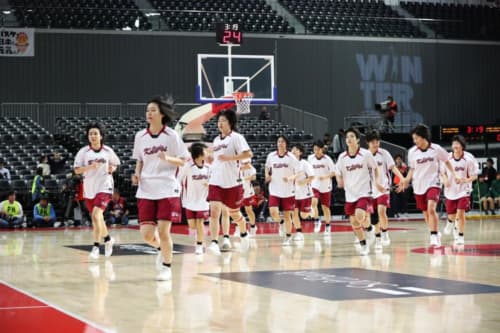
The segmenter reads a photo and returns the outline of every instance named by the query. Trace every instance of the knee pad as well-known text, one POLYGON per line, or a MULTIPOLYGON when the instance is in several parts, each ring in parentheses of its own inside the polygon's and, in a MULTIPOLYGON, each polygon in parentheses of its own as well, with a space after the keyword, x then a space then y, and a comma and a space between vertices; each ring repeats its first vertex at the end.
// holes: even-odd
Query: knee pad
POLYGON ((375 226, 376 225, 379 223, 379 217, 378 212, 374 212, 371 216, 370 221, 371 219, 371 224, 375 226))

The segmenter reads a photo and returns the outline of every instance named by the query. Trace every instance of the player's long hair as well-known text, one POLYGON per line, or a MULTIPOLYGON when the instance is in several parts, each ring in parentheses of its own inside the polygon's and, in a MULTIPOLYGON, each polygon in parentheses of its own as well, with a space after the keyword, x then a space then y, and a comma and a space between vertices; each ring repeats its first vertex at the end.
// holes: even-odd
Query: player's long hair
POLYGON ((466 148, 466 142, 465 138, 461 135, 454 135, 452 139, 452 142, 457 142, 461 145, 463 150, 467 149, 466 148))
POLYGON ((293 144, 292 148, 295 148, 299 150, 301 154, 300 155, 300 159, 301 161, 304 157, 305 151, 305 149, 303 145, 299 143, 294 143, 296 144, 293 144))
POLYGON ((195 142, 197 143, 193 143, 190 147, 189 150, 191 154, 191 157, 193 161, 204 153, 204 149, 208 147, 203 143, 201 142, 195 142))
POLYGON ((147 103, 147 104, 154 103, 158 106, 159 109, 161 114, 163 115, 162 120, 162 124, 165 125, 169 123, 174 119, 175 119, 177 115, 174 109, 175 109, 174 101, 172 96, 167 94, 165 97, 160 95, 153 96, 147 103))
POLYGON ((228 110, 221 111, 218 115, 217 119, 218 119, 222 116, 223 116, 227 119, 229 124, 232 131, 236 132, 238 131, 237 126, 237 119, 238 119, 235 111, 230 109, 228 110))
POLYGON ((416 125, 416 127, 411 131, 411 135, 415 134, 416 135, 421 137, 429 142, 431 142, 431 133, 429 127, 426 125, 421 123, 421 124, 416 125))
POLYGON ((89 133, 91 129, 98 129, 101 136, 101 140, 100 144, 103 145, 104 143, 105 131, 104 127, 101 123, 97 122, 91 122, 93 123, 89 123, 86 127, 86 135, 88 140, 89 133))
POLYGON ((379 131, 375 130, 373 130, 366 134, 366 142, 370 142, 374 140, 380 141, 381 138, 380 135, 379 131))

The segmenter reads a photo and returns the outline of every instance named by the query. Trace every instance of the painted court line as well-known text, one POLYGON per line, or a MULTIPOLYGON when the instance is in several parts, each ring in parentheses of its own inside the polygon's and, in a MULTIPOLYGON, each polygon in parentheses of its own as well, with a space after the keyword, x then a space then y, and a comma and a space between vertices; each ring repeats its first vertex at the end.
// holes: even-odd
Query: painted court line
POLYGON ((47 305, 43 306, 27 306, 9 307, 0 307, 0 311, 5 310, 18 310, 31 309, 48 308, 50 307, 47 305))
POLYGON ((372 288, 368 289, 365 289, 369 291, 375 292, 392 295, 398 296, 403 295, 410 295, 411 293, 394 290, 382 288, 372 288))
POLYGON ((416 292, 420 293, 433 294, 444 293, 441 291, 437 290, 433 290, 421 288, 413 287, 400 287, 397 289, 401 289, 403 290, 416 292))

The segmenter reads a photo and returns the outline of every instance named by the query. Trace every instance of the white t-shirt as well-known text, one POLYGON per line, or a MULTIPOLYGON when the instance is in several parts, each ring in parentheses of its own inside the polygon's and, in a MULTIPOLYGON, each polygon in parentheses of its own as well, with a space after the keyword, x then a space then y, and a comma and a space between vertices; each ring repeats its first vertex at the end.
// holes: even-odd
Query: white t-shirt
POLYGON ((241 184, 239 164, 239 161, 221 161, 217 158, 222 155, 231 156, 236 156, 246 151, 250 151, 248 144, 244 137, 240 133, 232 132, 222 139, 220 135, 214 139, 213 148, 213 160, 209 182, 210 185, 215 185, 224 188, 231 188, 241 184))
POLYGON ((373 170, 378 166, 371 152, 363 148, 359 148, 357 152, 354 156, 350 156, 347 151, 342 153, 339 157, 336 166, 338 175, 342 177, 343 179, 346 202, 355 202, 359 199, 365 197, 372 197, 373 170))
POLYGON ((209 204, 207 200, 208 194, 208 182, 210 170, 208 166, 205 164, 201 167, 197 166, 194 162, 189 162, 182 168, 179 177, 182 187, 182 206, 192 211, 209 211, 209 204))
POLYGON ((89 199, 93 199, 99 193, 107 193, 112 194, 114 186, 113 176, 108 171, 108 166, 112 165, 116 166, 120 165, 120 160, 113 150, 109 146, 103 145, 99 151, 93 150, 90 146, 86 146, 80 149, 75 157, 74 166, 75 168, 87 166, 97 162, 102 163, 98 169, 93 169, 83 173, 83 180, 84 198, 89 199))
POLYGON ((415 146, 410 149, 408 153, 408 164, 411 169, 413 169, 413 178, 412 185, 415 194, 420 195, 425 194, 428 189, 432 187, 441 188, 440 175, 440 163, 445 163, 448 159, 448 153, 439 145, 431 143, 427 150, 423 151, 415 146))
POLYGON ((329 156, 325 154, 319 159, 312 153, 308 158, 308 162, 312 165, 314 172, 315 179, 314 177, 312 184, 312 188, 317 190, 321 193, 326 193, 332 191, 332 178, 319 179, 319 177, 331 175, 330 174, 335 171, 335 165, 333 161, 329 156))
POLYGON ((244 193, 243 197, 246 199, 251 197, 255 194, 253 186, 251 180, 243 180, 247 177, 251 177, 250 176, 256 175, 256 170, 252 165, 247 169, 243 169, 239 172, 241 172, 241 176, 243 187, 244 193))
POLYGON ((298 185, 298 182, 302 182, 311 176, 314 176, 314 171, 312 166, 306 159, 300 159, 296 174, 297 173, 304 173, 295 179, 295 196, 296 200, 301 200, 313 197, 312 187, 310 183, 303 185, 298 185))
POLYGON ((295 190, 294 181, 285 182, 283 178, 296 174, 299 166, 298 160, 290 152, 286 152, 283 156, 279 156, 278 152, 276 151, 268 154, 266 159, 265 166, 269 171, 269 175, 271 176, 271 180, 269 184, 269 194, 281 198, 287 198, 295 195, 295 190))
POLYGON ((178 167, 158 157, 159 153, 163 151, 169 156, 186 159, 189 157, 188 152, 183 142, 176 132, 170 128, 165 126, 158 135, 153 135, 146 129, 139 131, 135 137, 133 152, 133 158, 143 163, 138 189, 136 194, 136 198, 155 200, 172 197, 180 197, 180 185, 177 178, 178 167))
MULTIPOLYGON (((449 153, 449 160, 453 167, 457 176, 460 178, 468 178, 479 173, 478 164, 474 156, 468 152, 464 152, 463 156, 457 160, 453 157, 453 153, 449 153)), ((458 199, 464 197, 470 196, 472 189, 472 183, 470 182, 461 184, 457 184, 455 180, 448 169, 444 167, 443 173, 444 171, 447 175, 450 185, 449 187, 444 186, 444 193, 446 198, 452 200, 458 199)))
POLYGON ((395 165, 394 160, 389 152, 383 148, 379 148, 373 156, 377 163, 379 170, 380 184, 387 190, 383 193, 379 192, 373 183, 373 197, 377 198, 384 194, 386 194, 389 192, 391 185, 391 176, 390 172, 395 165))

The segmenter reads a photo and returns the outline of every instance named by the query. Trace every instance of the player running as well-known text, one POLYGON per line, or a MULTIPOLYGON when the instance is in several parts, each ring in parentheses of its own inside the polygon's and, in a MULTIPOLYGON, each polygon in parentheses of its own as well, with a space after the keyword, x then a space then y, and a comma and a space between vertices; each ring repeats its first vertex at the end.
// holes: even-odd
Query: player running
POLYGON ((147 128, 136 133, 133 150, 133 158, 137 160, 135 173, 132 177, 132 183, 138 185, 136 194, 141 235, 146 242, 159 250, 156 264, 159 271, 157 279, 161 281, 171 280, 172 249, 173 245, 170 231, 172 223, 181 222, 180 184, 177 178, 178 169, 183 166, 188 156, 187 150, 182 140, 176 132, 167 126, 175 115, 173 101, 157 95, 147 103, 146 116, 147 128), (154 236, 157 227, 159 240, 154 236))
POLYGON ((293 214, 293 221, 296 231, 294 238, 295 241, 304 241, 304 237, 302 233, 301 223, 301 219, 306 219, 310 217, 311 211, 311 206, 313 194, 311 184, 314 178, 314 171, 312 166, 308 161, 303 158, 305 150, 302 144, 295 144, 292 148, 292 153, 299 162, 295 180, 295 208, 293 214))
POLYGON ((444 235, 450 235, 451 231, 458 229, 455 235, 454 240, 456 245, 464 245, 465 212, 470 209, 470 198, 472 187, 472 182, 476 180, 478 176, 478 164, 474 156, 465 150, 466 146, 466 142, 462 135, 457 135, 452 138, 452 151, 449 155, 448 161, 450 162, 459 180, 454 182, 453 176, 449 171, 445 169, 443 174, 444 190, 446 201, 446 209, 448 217, 448 221, 443 231, 444 235), (454 228, 456 219, 458 222, 458 226, 454 228))
POLYGON ((101 237, 103 237, 105 244, 105 257, 112 256, 114 240, 109 234, 104 218, 103 214, 111 200, 114 187, 114 183, 112 174, 120 163, 119 159, 113 150, 108 146, 103 144, 104 130, 101 124, 97 123, 91 123, 86 128, 86 132, 89 144, 79 150, 75 158, 74 165, 74 170, 75 174, 83 174, 83 181, 84 197, 87 208, 91 216, 93 230, 94 244, 89 255, 89 260, 97 260, 99 257, 99 244, 101 237))
POLYGON ((332 179, 335 175, 335 165, 332 159, 324 153, 323 147, 324 145, 323 141, 319 140, 313 143, 313 154, 308 157, 308 162, 312 165, 314 172, 314 178, 312 182, 312 186, 314 195, 312 199, 312 215, 314 219, 314 232, 316 233, 320 232, 321 226, 321 222, 319 221, 318 202, 322 204, 321 205, 325 222, 325 226, 324 235, 329 237, 330 233, 331 212, 330 207, 331 203, 332 179))
POLYGON ((360 134, 358 130, 354 128, 350 128, 345 131, 346 137, 347 150, 340 155, 336 165, 337 169, 336 173, 338 186, 344 188, 346 201, 345 206, 345 214, 348 216, 353 229, 359 241, 360 247, 360 255, 367 255, 369 252, 369 248, 365 238, 363 226, 368 221, 367 217, 372 210, 372 184, 374 175, 375 186, 379 192, 384 192, 385 188, 380 183, 379 170, 376 162, 373 156, 368 150, 361 148, 359 144, 360 138, 360 134))

